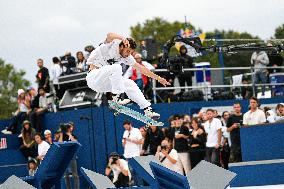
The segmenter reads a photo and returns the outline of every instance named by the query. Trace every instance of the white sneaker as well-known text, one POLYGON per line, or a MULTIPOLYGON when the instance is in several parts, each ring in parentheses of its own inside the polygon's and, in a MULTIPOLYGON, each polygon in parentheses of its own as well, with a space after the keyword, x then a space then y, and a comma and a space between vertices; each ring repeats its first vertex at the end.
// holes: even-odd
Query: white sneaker
POLYGON ((161 115, 153 111, 151 107, 149 107, 144 110, 145 116, 152 118, 159 118, 160 116, 161 115))
POLYGON ((19 136, 18 134, 18 138, 21 138, 22 136, 22 132, 19 136))
POLYGON ((1 131, 3 134, 8 134, 6 135, 11 134, 12 134, 12 132, 7 130, 8 129, 5 129, 1 131))
POLYGON ((116 94, 118 95, 113 96, 113 100, 111 101, 115 102, 120 105, 125 105, 131 102, 131 100, 129 99, 122 99, 120 96, 120 94, 116 94))

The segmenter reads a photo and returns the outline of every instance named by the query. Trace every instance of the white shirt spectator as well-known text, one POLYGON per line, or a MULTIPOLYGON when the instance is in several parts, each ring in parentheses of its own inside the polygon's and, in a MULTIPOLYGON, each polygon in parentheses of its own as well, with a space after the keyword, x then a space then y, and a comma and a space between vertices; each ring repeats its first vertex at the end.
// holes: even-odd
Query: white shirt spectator
POLYGON ((268 110, 267 113, 268 114, 269 114, 267 117, 268 124, 269 123, 275 123, 276 116, 274 112, 272 110, 268 110))
POLYGON ((87 65, 93 64, 98 67, 101 67, 105 65, 115 64, 119 64, 123 63, 130 66, 134 65, 136 62, 133 56, 131 55, 125 58, 122 57, 119 52, 119 45, 121 42, 121 40, 115 39, 111 42, 102 44, 94 50, 92 51, 88 59, 87 60, 87 65))
POLYGON ((59 64, 53 64, 52 68, 51 69, 51 74, 50 72, 51 80, 52 80, 54 85, 58 84, 58 79, 60 75, 61 75, 63 70, 62 69, 59 64))
MULTIPOLYGON (((109 167, 112 169, 114 177, 112 182, 114 183, 115 182, 118 180, 118 177, 121 172, 121 169, 116 165, 114 164, 109 167)), ((118 160, 120 164, 124 171, 125 169, 128 170, 129 182, 131 179, 131 173, 129 169, 128 163, 127 161, 123 159, 120 159, 118 160)))
POLYGON ((220 120, 216 118, 213 118, 212 122, 210 124, 209 120, 205 122, 204 127, 205 131, 207 134, 207 138, 206 147, 215 147, 218 143, 218 130, 222 128, 222 124, 220 120))
MULTIPOLYGON (((128 159, 133 157, 140 156, 140 154, 141 144, 136 144, 132 142, 128 141, 126 141, 126 143, 124 147, 124 157, 128 159)), ((142 140, 142 135, 139 129, 135 128, 131 128, 131 130, 130 131, 126 130, 124 131, 123 138, 124 139, 128 138, 129 139, 139 141, 137 140, 142 140)))
POLYGON ((50 146, 46 141, 42 141, 39 145, 38 143, 38 155, 41 156, 45 156, 50 147, 50 146))
POLYGON ((45 95, 44 96, 40 96, 39 99, 39 107, 42 108, 47 108, 49 103, 47 97, 49 94, 50 93, 45 93, 45 95))
POLYGON ((183 168, 177 152, 175 149, 172 149, 170 153, 169 152, 169 156, 173 159, 177 161, 177 162, 173 164, 168 158, 165 158, 165 155, 161 152, 159 152, 159 157, 158 157, 160 161, 163 160, 162 163, 162 165, 171 170, 183 175, 183 168))
POLYGON ((263 67, 265 67, 269 64, 269 60, 268 55, 263 51, 258 52, 260 53, 255 52, 252 54, 251 59, 251 64, 254 64, 255 72, 264 71, 263 67))
POLYGON ((250 110, 244 114, 243 119, 243 124, 246 125, 253 125, 265 123, 266 121, 265 113, 261 110, 259 109, 255 110, 257 111, 251 112, 251 110, 250 110))

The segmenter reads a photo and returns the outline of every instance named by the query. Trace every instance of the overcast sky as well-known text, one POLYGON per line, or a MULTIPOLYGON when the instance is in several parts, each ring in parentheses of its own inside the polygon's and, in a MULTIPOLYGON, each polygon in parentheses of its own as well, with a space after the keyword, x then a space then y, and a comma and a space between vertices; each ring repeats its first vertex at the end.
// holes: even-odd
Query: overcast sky
POLYGON ((188 21, 192 23, 195 27, 200 28, 204 31, 211 31, 215 29, 232 29, 242 32, 246 31, 263 39, 267 39, 273 36, 275 28, 284 23, 284 0, 278 0, 180 0, 171 1, 167 0, 79 0, 0 0, 0 55, 6 62, 11 63, 18 69, 24 69, 27 73, 25 77, 34 83, 37 69, 36 62, 37 58, 43 58, 47 67, 51 67, 51 60, 53 56, 61 56, 67 51, 74 53, 79 50, 83 50, 86 45, 91 44, 95 46, 102 41, 103 41, 107 32, 115 32, 127 36, 130 34, 130 27, 138 23, 158 16, 171 21, 177 20, 183 22, 185 14, 188 21))

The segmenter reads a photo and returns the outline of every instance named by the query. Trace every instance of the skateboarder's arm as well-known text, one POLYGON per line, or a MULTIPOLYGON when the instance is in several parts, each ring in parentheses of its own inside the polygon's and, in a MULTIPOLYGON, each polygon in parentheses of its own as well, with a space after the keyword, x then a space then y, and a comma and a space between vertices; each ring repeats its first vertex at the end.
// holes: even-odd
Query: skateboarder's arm
POLYGON ((165 86, 170 85, 170 83, 165 79, 159 76, 151 71, 145 67, 139 64, 140 63, 135 63, 133 66, 134 68, 138 70, 143 74, 153 79, 157 80, 157 81, 165 86))
POLYGON ((117 39, 121 40, 126 39, 124 37, 114 33, 108 33, 105 41, 106 43, 110 43, 111 42, 115 39, 117 39))

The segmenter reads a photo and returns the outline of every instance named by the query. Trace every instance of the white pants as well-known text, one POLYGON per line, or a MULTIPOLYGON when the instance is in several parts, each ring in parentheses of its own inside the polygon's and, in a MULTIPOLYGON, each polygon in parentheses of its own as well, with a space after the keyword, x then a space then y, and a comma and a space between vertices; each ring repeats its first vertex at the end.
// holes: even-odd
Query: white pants
POLYGON ((98 69, 95 69, 91 71, 87 74, 86 79, 88 87, 97 92, 102 93, 107 92, 111 92, 114 94, 120 94, 125 92, 129 99, 130 99, 139 105, 141 109, 143 109, 150 106, 152 104, 146 100, 143 94, 138 87, 134 81, 130 79, 123 78, 122 73, 122 69, 121 65, 117 64, 112 64, 114 65, 106 65, 98 69))
POLYGON ((181 161, 182 166, 186 175, 188 174, 191 169, 191 166, 189 153, 185 152, 186 153, 178 153, 178 155, 181 161))

